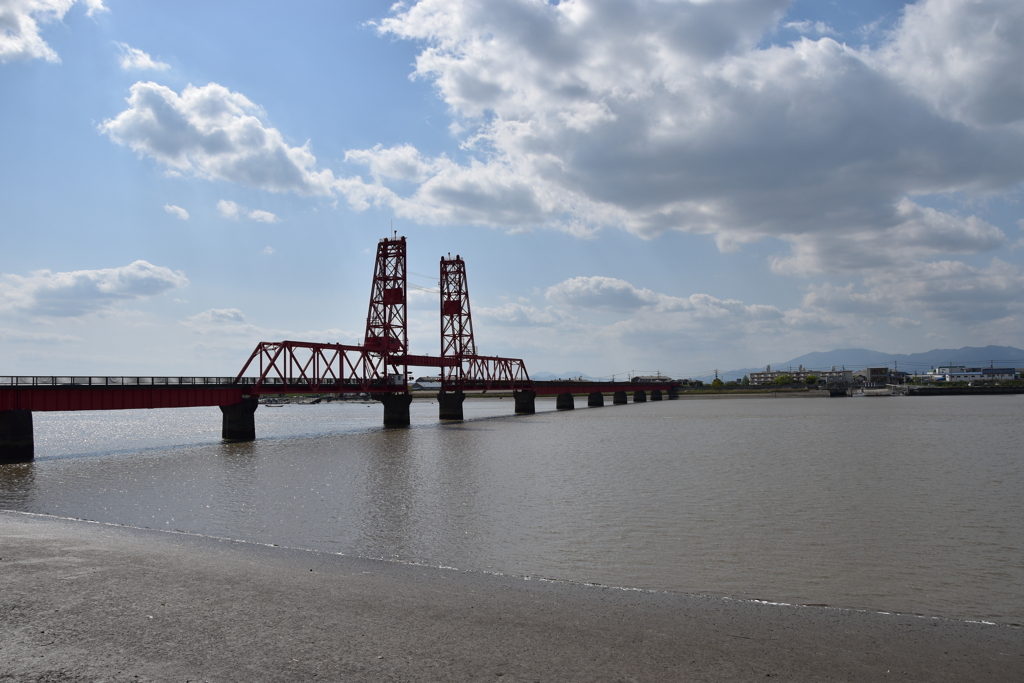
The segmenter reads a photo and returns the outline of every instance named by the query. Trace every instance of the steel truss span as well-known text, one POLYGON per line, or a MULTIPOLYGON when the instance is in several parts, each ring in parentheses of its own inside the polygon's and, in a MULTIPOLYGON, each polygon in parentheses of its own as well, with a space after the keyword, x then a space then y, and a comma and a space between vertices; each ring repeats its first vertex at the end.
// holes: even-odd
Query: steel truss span
POLYGON ((247 373, 257 375, 256 382, 246 392, 251 395, 290 393, 362 393, 377 394, 408 393, 408 367, 440 367, 443 391, 526 391, 533 387, 523 360, 479 355, 474 339, 465 263, 461 256, 442 258, 440 264, 441 356, 408 355, 406 238, 393 236, 381 240, 378 244, 364 339, 362 346, 291 341, 261 342, 252 353, 237 376, 239 383, 247 373))

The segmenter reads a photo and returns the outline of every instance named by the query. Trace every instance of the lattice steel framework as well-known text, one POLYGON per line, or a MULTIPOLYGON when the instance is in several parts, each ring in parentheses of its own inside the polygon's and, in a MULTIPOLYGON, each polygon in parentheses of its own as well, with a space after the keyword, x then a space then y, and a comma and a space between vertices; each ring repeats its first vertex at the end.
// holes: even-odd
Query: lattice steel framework
POLYGON ((406 356, 408 345, 406 318, 407 314, 407 286, 406 237, 381 238, 378 245, 363 346, 368 353, 380 354, 383 360, 383 372, 393 378, 400 375, 402 392, 406 390, 406 366, 400 364, 399 357, 406 356))
POLYGON ((245 373, 251 367, 259 373, 250 393, 254 395, 269 393, 388 393, 405 391, 405 379, 385 372, 385 359, 381 354, 367 351, 364 347, 333 344, 285 341, 281 342, 261 342, 252 353, 235 380, 241 382, 245 373))
POLYGON ((263 393, 341 393, 345 392, 394 393, 407 392, 407 299, 406 238, 393 236, 379 240, 364 338, 362 346, 285 341, 281 342, 260 342, 236 377, 239 383, 250 366, 259 367, 259 375, 251 391, 254 396, 263 393))
MULTIPOLYGON (((462 358, 476 355, 476 348, 474 339, 465 262, 458 254, 453 260, 449 254, 448 258, 442 257, 440 261, 440 297, 441 351, 442 357, 462 358)), ((442 369, 442 382, 459 383, 463 377, 462 363, 442 369)))
POLYGON ((457 254, 455 258, 441 257, 440 270, 441 355, 444 364, 442 368, 442 388, 446 390, 518 390, 529 389, 532 385, 523 361, 518 359, 478 355, 474 337, 465 261, 457 254))
MULTIPOLYGON (((479 390, 488 391, 492 390, 517 391, 529 390, 534 388, 522 359, 506 358, 494 356, 483 356, 476 355, 461 357, 463 374, 459 387, 465 390, 479 390)), ((443 388, 446 383, 442 382, 443 388)))
POLYGON ((259 375, 247 391, 253 395, 272 393, 403 393, 408 391, 407 370, 408 365, 441 368, 442 388, 449 390, 527 390, 533 386, 522 360, 478 355, 473 335, 465 262, 459 257, 441 259, 441 320, 442 354, 438 357, 408 355, 406 238, 394 236, 379 240, 364 339, 361 346, 288 341, 259 343, 234 381, 242 384, 246 370, 259 368, 259 375))

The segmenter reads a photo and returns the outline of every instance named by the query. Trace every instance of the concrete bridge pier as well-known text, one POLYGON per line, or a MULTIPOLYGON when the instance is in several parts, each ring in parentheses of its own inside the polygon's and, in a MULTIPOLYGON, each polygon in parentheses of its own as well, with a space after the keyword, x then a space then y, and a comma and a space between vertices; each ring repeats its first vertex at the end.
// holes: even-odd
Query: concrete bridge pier
POLYGON ((663 401, 662 391, 660 390, 652 390, 650 398, 651 401, 663 401))
POLYGON ((525 390, 523 391, 514 391, 513 395, 515 403, 515 414, 535 414, 535 406, 536 390, 525 390))
POLYGON ((603 407, 604 403, 604 396, 602 392, 591 392, 588 397, 588 407, 603 407))
POLYGON ((623 391, 616 391, 613 395, 613 405, 623 405, 628 403, 627 392, 623 391))
POLYGON ((556 409, 561 410, 574 410, 574 399, 572 393, 563 393, 557 395, 556 402, 556 409))
POLYGON ((0 412, 0 465, 17 463, 30 462, 34 459, 34 444, 32 414, 31 410, 6 410, 0 412))
POLYGON ((384 414, 383 423, 385 427, 391 427, 408 426, 410 423, 410 405, 412 401, 412 396, 408 393, 388 393, 386 394, 375 394, 374 399, 382 402, 384 409, 384 414))
POLYGON ((439 420, 464 420, 463 405, 465 398, 465 393, 460 388, 452 392, 441 390, 437 395, 439 407, 439 420))
POLYGON ((244 398, 240 403, 220 406, 222 413, 222 438, 231 441, 255 441, 255 427, 254 414, 258 406, 258 397, 251 397, 244 398))
POLYGON ((638 403, 647 402, 647 397, 646 392, 642 390, 638 390, 633 392, 633 402, 638 403))

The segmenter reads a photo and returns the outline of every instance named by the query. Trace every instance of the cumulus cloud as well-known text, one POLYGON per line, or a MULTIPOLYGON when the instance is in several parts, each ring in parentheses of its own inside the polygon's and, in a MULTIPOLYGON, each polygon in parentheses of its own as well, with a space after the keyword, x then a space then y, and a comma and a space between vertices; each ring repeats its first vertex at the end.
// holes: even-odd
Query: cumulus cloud
POLYGON ((409 144, 349 151, 347 161, 365 166, 370 180, 344 178, 336 186, 356 209, 387 204, 401 215, 425 222, 464 222, 508 227, 546 225, 581 233, 613 225, 647 237, 673 228, 713 236, 724 251, 767 236, 792 244, 793 254, 778 261, 778 271, 815 272, 834 253, 846 254, 839 267, 858 268, 873 262, 876 247, 894 236, 916 255, 984 251, 1003 241, 999 230, 978 220, 926 209, 914 198, 943 192, 998 193, 1024 181, 1024 130, 1015 124, 1024 114, 1019 64, 1023 63, 1024 4, 1013 0, 923 0, 910 7, 880 48, 855 48, 835 42, 828 26, 790 21, 789 27, 822 37, 764 46, 762 38, 776 34, 788 3, 757 0, 722 2, 624 2, 513 0, 498 5, 482 0, 424 0, 395 5, 394 15, 378 23, 380 33, 422 43, 414 75, 432 81, 452 113, 469 161, 457 163, 445 156, 427 158, 409 144))
POLYGON ((258 222, 271 223, 280 222, 279 217, 272 213, 264 210, 250 210, 230 200, 220 200, 217 205, 218 212, 224 217, 233 220, 238 220, 240 216, 245 216, 250 219, 258 222))
POLYGON ((617 358, 634 358, 637 346, 642 347, 644 357, 680 360, 680 348, 712 350, 756 344, 769 337, 776 344, 806 338, 809 331, 818 334, 838 334, 845 324, 840 315, 814 306, 783 310, 775 306, 717 297, 704 292, 680 296, 652 290, 621 279, 603 276, 570 278, 546 288, 542 294, 546 305, 538 306, 527 300, 490 307, 477 307, 475 316, 488 324, 477 327, 481 348, 492 349, 496 342, 506 347, 509 355, 533 353, 551 354, 550 339, 558 339, 557 350, 575 358, 602 356, 603 365, 617 358))
POLYGON ((799 239, 787 237, 792 246, 791 254, 770 258, 771 269, 776 273, 806 275, 823 272, 860 271, 898 267, 946 254, 974 254, 993 250, 1007 244, 1007 237, 1002 230, 973 216, 964 217, 920 206, 905 198, 895 206, 896 223, 889 227, 861 228, 837 234, 805 234, 799 239))
POLYGON ((247 322, 245 317, 239 309, 235 308, 227 308, 225 309, 209 309, 193 316, 188 317, 186 321, 193 324, 222 324, 226 323, 243 324, 247 322))
POLYGON ((165 204, 163 208, 168 213, 182 220, 189 220, 189 213, 183 208, 175 205, 165 204))
POLYGON ((71 7, 78 2, 85 5, 87 15, 91 16, 107 9, 101 0, 3 0, 0 4, 0 63, 21 60, 42 59, 59 64, 60 59, 56 52, 40 36, 40 25, 62 20, 71 7))
POLYGON ((149 156, 175 172, 210 179, 226 180, 274 192, 292 191, 307 195, 332 194, 333 175, 330 170, 319 171, 308 144, 300 147, 290 146, 279 131, 262 122, 263 110, 243 96, 215 83, 201 87, 185 86, 180 95, 169 88, 152 82, 139 82, 131 86, 127 109, 115 117, 104 121, 98 128, 117 143, 128 146, 141 155, 149 156))
POLYGON ((1024 274, 1019 267, 996 258, 986 267, 974 267, 958 261, 944 261, 910 264, 903 268, 875 272, 864 278, 864 289, 859 289, 852 283, 842 286, 828 284, 811 286, 804 298, 803 306, 839 313, 854 313, 866 316, 886 316, 900 313, 925 314, 933 318, 959 324, 970 324, 988 320, 997 320, 1020 313, 1024 308, 1024 274))
POLYGON ((217 209, 223 217, 228 219, 237 220, 241 210, 238 204, 229 200, 220 200, 217 205, 217 209))
POLYGON ((286 332, 260 327, 249 322, 240 309, 234 308, 212 308, 180 320, 180 324, 195 333, 207 337, 222 338, 229 344, 237 344, 239 338, 243 338, 254 344, 259 341, 275 339, 290 338, 286 332))
POLYGON ((571 278, 546 289, 545 297, 553 303, 563 306, 601 311, 628 313, 644 312, 659 315, 674 313, 683 313, 696 318, 717 318, 730 317, 752 321, 757 320, 777 320, 784 317, 784 313, 774 306, 762 305, 748 305, 738 300, 730 299, 723 300, 704 293, 693 294, 688 297, 679 297, 655 292, 646 288, 639 288, 621 279, 600 276, 571 278))
MULTIPOLYGON (((127 109, 101 125, 102 132, 177 173, 235 182, 270 191, 345 197, 356 211, 379 205, 420 223, 464 223, 519 229, 550 226, 583 236, 613 226, 649 239, 671 229, 707 235, 725 252, 767 237, 787 247, 769 260, 773 273, 803 275, 864 273, 866 279, 847 297, 823 289, 815 293, 821 306, 797 313, 756 309, 728 300, 668 297, 605 278, 568 281, 550 289, 547 301, 557 308, 718 315, 769 316, 792 325, 828 325, 835 311, 874 301, 886 270, 927 274, 939 267, 965 273, 974 268, 950 257, 985 253, 1012 244, 1001 229, 974 216, 929 207, 929 197, 987 197, 1014 190, 1024 182, 1024 81, 1017 72, 1024 61, 1024 4, 1016 0, 919 0, 872 47, 852 47, 832 39, 830 26, 785 20, 788 0, 739 0, 702 2, 487 0, 421 0, 395 4, 391 15, 376 25, 381 34, 419 44, 414 76, 431 82, 451 113, 460 156, 428 155, 404 142, 347 151, 344 162, 363 175, 343 175, 319 166, 309 144, 291 145, 251 100, 216 83, 176 91, 149 81, 132 86, 127 109)), ((217 206, 225 217, 273 221, 275 215, 224 201, 217 206)), ((493 312, 521 322, 541 319, 546 311, 498 307, 493 312)), ((981 276, 963 280, 998 296, 981 276)))
POLYGON ((890 42, 883 47, 876 57, 898 81, 932 106, 939 115, 974 126, 1013 125, 1019 133, 1024 122, 1024 81, 1021 77, 1021 66, 1024 62, 1024 5, 1017 0, 929 0, 904 7, 904 19, 890 42))
POLYGON ((482 307, 477 309, 477 317, 495 322, 501 325, 512 326, 550 326, 562 322, 571 321, 571 316, 552 307, 541 309, 534 306, 516 302, 512 302, 496 307, 482 307))
POLYGON ((189 282, 183 273, 139 260, 124 267, 52 273, 48 270, 35 271, 28 276, 5 274, 0 279, 0 312, 21 312, 36 316, 75 317, 110 308, 117 302, 144 299, 186 286, 189 282))
POLYGON ((270 223, 279 222, 280 219, 274 214, 270 212, 262 210, 253 210, 248 213, 248 217, 252 220, 259 222, 270 223))
POLYGON ((424 0, 395 6, 394 14, 377 24, 381 33, 421 43, 414 75, 432 81, 451 112, 467 158, 428 157, 408 143, 347 151, 345 163, 366 169, 366 176, 340 176, 318 167, 309 145, 290 146, 257 105, 217 84, 185 88, 180 95, 162 85, 139 82, 132 87, 128 109, 100 126, 111 138, 181 173, 240 182, 266 190, 345 196, 355 210, 387 205, 399 216, 427 223, 468 223, 516 228, 549 225, 583 235, 611 225, 648 237, 673 229, 711 235, 723 252, 768 236, 782 240, 792 251, 772 259, 775 272, 806 274, 830 270, 856 270, 887 262, 983 252, 1005 244, 1001 230, 976 218, 928 208, 917 197, 953 192, 996 193, 1018 186, 1024 178, 1024 107, 1014 93, 1024 85, 1012 70, 1024 60, 1014 27, 1024 21, 1024 4, 1008 0, 924 0, 912 6, 878 48, 852 48, 827 37, 828 27, 783 21, 786 0, 679 3, 513 0, 498 5, 483 0, 424 0), (786 44, 763 44, 783 26, 820 35, 786 44))
POLYGON ((548 300, 565 306, 603 310, 624 311, 632 311, 643 307, 657 304, 660 297, 649 289, 639 289, 624 280, 607 277, 597 276, 595 277, 578 277, 567 280, 548 288, 545 295, 548 300))
POLYGON ((162 71, 170 68, 169 64, 153 60, 149 54, 141 50, 122 42, 117 42, 116 44, 120 50, 121 54, 119 61, 120 65, 123 70, 149 70, 162 71))
POLYGON ((814 22, 807 20, 787 22, 782 27, 794 30, 802 34, 833 35, 838 34, 835 30, 825 22, 818 21, 814 22))

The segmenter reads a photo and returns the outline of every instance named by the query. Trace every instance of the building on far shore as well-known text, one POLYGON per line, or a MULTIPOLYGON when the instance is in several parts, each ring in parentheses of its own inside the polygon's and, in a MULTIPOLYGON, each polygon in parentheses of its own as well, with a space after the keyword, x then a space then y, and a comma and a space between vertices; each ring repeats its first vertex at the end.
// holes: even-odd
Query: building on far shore
POLYGON ((808 376, 813 375, 817 377, 819 382, 834 383, 850 383, 853 379, 853 372, 844 369, 838 370, 833 366, 828 370, 809 370, 800 365, 797 370, 779 371, 773 371, 769 364, 764 372, 754 372, 749 375, 751 385, 766 385, 773 384, 777 378, 786 375, 791 377, 793 383, 805 383, 808 376))
POLYGON ((906 377, 907 373, 897 373, 887 367, 869 367, 854 373, 854 378, 869 387, 882 387, 891 383, 897 383, 898 379, 897 375, 906 377))
POLYGON ((923 375, 918 375, 917 378, 927 382, 944 381, 952 382, 993 381, 1010 381, 1020 378, 1020 373, 1014 368, 977 367, 951 366, 941 366, 934 368, 923 375))

